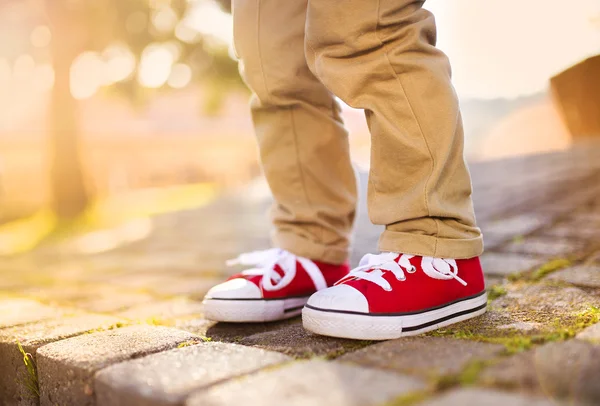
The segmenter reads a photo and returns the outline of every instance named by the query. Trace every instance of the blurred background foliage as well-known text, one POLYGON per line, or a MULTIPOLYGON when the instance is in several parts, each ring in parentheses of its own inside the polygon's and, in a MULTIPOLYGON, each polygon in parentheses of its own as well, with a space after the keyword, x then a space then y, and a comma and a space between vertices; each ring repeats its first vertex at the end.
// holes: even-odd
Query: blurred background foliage
MULTIPOLYGON (((230 0, 0 0, 0 254, 29 249, 46 237, 117 225, 134 218, 204 205, 223 190, 260 182, 260 169, 247 101, 249 94, 239 76, 234 50, 230 0)), ((465 125, 467 159, 478 160, 565 149, 577 138, 600 133, 598 122, 592 120, 598 108, 600 54, 600 3, 596 0, 581 0, 567 11, 561 4, 538 0, 490 0, 482 3, 469 0, 428 0, 424 5, 435 13, 438 26, 438 46, 450 56, 465 125)), ((369 167, 370 136, 362 112, 342 105, 354 162, 364 171, 369 167)))

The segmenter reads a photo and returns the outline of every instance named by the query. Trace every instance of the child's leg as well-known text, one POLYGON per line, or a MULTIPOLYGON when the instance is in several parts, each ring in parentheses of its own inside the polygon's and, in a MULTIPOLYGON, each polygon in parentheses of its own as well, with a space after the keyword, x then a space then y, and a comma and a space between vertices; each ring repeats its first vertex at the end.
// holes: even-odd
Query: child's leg
POLYGON ((274 240, 276 246, 310 259, 339 264, 346 260, 349 248, 349 238, 355 214, 356 194, 356 182, 349 156, 347 135, 339 114, 340 110, 332 95, 309 70, 304 55, 304 37, 307 0, 234 0, 233 5, 236 50, 240 58, 240 68, 245 81, 254 93, 251 106, 264 171, 275 200, 272 213, 275 226, 274 240))
POLYGON ((435 22, 431 13, 422 8, 423 1, 395 0, 346 0, 342 2, 327 0, 308 0, 306 51, 309 65, 318 78, 333 92, 351 106, 365 109, 372 136, 371 172, 368 195, 369 211, 372 222, 387 226, 380 240, 380 250, 426 256, 458 259, 476 257, 483 251, 481 232, 476 226, 472 204, 470 176, 463 157, 463 129, 456 95, 450 81, 450 68, 446 56, 434 46, 436 38, 435 22))

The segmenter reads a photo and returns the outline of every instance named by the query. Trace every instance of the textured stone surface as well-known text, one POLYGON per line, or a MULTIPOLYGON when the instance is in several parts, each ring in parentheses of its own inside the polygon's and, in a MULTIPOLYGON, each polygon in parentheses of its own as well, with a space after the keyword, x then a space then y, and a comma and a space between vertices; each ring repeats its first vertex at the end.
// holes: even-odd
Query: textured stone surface
POLYGON ((595 343, 600 344, 600 323, 596 323, 596 324, 586 328, 577 335, 576 338, 595 343))
POLYGON ((534 213, 527 213, 507 218, 484 224, 481 226, 484 236, 488 233, 496 235, 504 235, 508 239, 530 233, 531 232, 541 227, 548 222, 548 216, 545 216, 534 213))
POLYGON ((503 247, 503 251, 510 252, 544 256, 549 257, 560 257, 579 253, 583 250, 585 246, 582 242, 569 239, 562 239, 547 237, 528 237, 520 241, 514 242, 503 247))
POLYGON ((212 387, 191 397, 185 405, 190 406, 245 405, 278 406, 283 405, 290 406, 318 405, 329 406, 357 406, 376 405, 412 391, 423 389, 425 385, 419 380, 394 373, 334 362, 313 361, 295 363, 278 369, 261 372, 248 377, 212 387))
POLYGON ((30 323, 48 319, 60 317, 66 314, 75 312, 76 310, 47 306, 33 300, 21 299, 7 299, 5 300, 0 300, 0 329, 2 328, 30 323))
POLYGON ((196 315, 201 315, 203 311, 203 307, 201 303, 196 301, 192 301, 184 298, 176 298, 170 300, 160 301, 156 301, 150 304, 139 305, 117 313, 116 314, 122 317, 134 320, 144 320, 151 319, 161 321, 169 321, 167 320, 183 316, 196 315))
POLYGON ((35 361, 37 349, 43 345, 66 338, 82 334, 94 329, 101 329, 108 328, 121 320, 117 318, 99 315, 81 315, 81 316, 57 319, 10 328, 0 330, 0 378, 0 393, 22 405, 34 405, 35 403, 30 393, 23 384, 28 376, 23 360, 23 356, 20 352, 16 343, 18 341, 22 346, 25 352, 30 354, 35 361))
POLYGON ((491 275, 506 276, 514 273, 527 271, 541 265, 548 260, 525 255, 505 253, 485 253, 481 258, 482 267, 486 275, 491 275))
POLYGON ((502 406, 560 406, 554 401, 541 396, 535 396, 531 395, 510 393, 487 389, 481 389, 474 388, 470 389, 460 389, 454 390, 419 404, 419 406, 464 406, 469 405, 502 406))
POLYGON ((333 338, 314 334, 304 329, 301 323, 296 323, 286 327, 284 331, 277 330, 255 334, 240 340, 240 344, 256 346, 266 349, 285 353, 297 358, 310 358, 316 356, 333 357, 365 346, 364 342, 353 340, 333 338))
POLYGON ((550 279, 564 281, 579 286, 595 288, 600 288, 600 266, 596 265, 590 265, 588 266, 578 266, 559 271, 549 276, 550 279))
POLYGON ((265 367, 285 362, 292 359, 282 354, 233 344, 219 343, 200 343, 200 344, 172 350, 117 364, 100 371, 95 377, 95 389, 98 406, 153 406, 181 404, 192 391, 201 389, 226 379, 247 374, 265 367))
POLYGON ((519 388, 546 394, 554 398, 569 400, 575 403, 594 405, 600 404, 600 387, 597 383, 600 376, 600 347, 580 340, 571 340, 566 342, 550 343, 516 356, 507 359, 483 371, 481 377, 482 383, 507 387, 519 388))
POLYGON ((37 358, 42 406, 59 404, 84 406, 94 404, 93 376, 96 371, 115 363, 176 347, 180 343, 195 339, 197 336, 183 331, 165 327, 145 326, 133 326, 71 338, 46 345, 37 350, 37 358))
POLYGON ((497 299, 491 305, 492 311, 508 314, 516 322, 540 323, 546 329, 556 329, 557 323, 567 325, 575 321, 577 313, 588 310, 593 306, 600 306, 600 296, 576 287, 563 287, 550 284, 538 283, 517 289, 509 290, 508 294, 497 299))
POLYGON ((395 370, 403 373, 416 374, 424 376, 454 374, 460 372, 468 363, 472 361, 490 358, 504 351, 504 347, 500 345, 438 337, 407 337, 376 344, 355 352, 342 356, 338 360, 356 363, 367 366, 395 370))

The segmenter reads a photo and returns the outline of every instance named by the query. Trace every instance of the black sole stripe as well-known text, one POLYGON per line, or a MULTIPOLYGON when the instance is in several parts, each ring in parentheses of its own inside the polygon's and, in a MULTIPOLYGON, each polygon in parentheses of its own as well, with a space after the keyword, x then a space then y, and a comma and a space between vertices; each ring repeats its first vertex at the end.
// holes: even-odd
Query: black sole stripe
POLYGON ((469 300, 478 298, 486 294, 485 289, 484 291, 475 295, 459 299, 455 301, 442 305, 422 310, 411 312, 389 313, 368 313, 353 311, 346 310, 326 309, 315 307, 308 304, 307 303, 305 307, 313 310, 325 312, 336 313, 348 314, 372 317, 391 317, 404 316, 415 315, 430 312, 430 311, 442 309, 455 304, 469 300))
POLYGON ((487 307, 487 303, 474 308, 463 311, 431 321, 420 325, 408 327, 402 327, 402 331, 410 332, 422 329, 454 318, 476 312, 483 309, 487 307))

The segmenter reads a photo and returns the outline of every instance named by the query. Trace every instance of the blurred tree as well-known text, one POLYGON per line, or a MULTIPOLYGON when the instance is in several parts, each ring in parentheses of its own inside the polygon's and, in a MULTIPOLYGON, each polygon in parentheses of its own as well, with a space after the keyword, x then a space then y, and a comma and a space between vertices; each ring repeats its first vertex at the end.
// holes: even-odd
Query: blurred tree
MULTIPOLYGON (((51 52, 55 74, 55 82, 52 94, 50 110, 51 122, 51 184, 54 210, 62 218, 75 218, 86 208, 90 200, 90 191, 86 189, 79 151, 79 125, 77 113, 77 102, 73 96, 71 88, 73 62, 85 51, 102 51, 112 44, 124 44, 134 56, 138 70, 145 50, 153 44, 167 44, 176 49, 179 61, 190 67, 195 77, 205 83, 210 92, 205 102, 206 111, 213 114, 221 105, 226 88, 241 85, 236 64, 230 57, 226 49, 211 46, 205 37, 188 29, 186 35, 176 35, 177 25, 196 2, 184 0, 44 0, 47 17, 52 34, 51 52)), ((141 86, 135 71, 126 78, 111 85, 114 89, 132 101, 139 103, 148 92, 141 86)), ((226 9, 231 6, 219 0, 226 9)))

